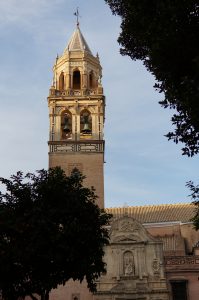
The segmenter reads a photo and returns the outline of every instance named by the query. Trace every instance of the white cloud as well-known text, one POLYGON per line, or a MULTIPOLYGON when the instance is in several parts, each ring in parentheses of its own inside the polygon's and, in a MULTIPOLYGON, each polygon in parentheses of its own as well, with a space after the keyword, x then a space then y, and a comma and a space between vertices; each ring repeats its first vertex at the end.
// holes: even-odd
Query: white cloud
POLYGON ((10 0, 1 0, 0 3, 0 9, 1 13, 0 16, 0 20, 1 24, 12 23, 14 22, 21 23, 29 21, 27 20, 31 21, 32 18, 40 16, 44 14, 50 9, 52 9, 52 5, 49 4, 58 5, 64 0, 10 0))

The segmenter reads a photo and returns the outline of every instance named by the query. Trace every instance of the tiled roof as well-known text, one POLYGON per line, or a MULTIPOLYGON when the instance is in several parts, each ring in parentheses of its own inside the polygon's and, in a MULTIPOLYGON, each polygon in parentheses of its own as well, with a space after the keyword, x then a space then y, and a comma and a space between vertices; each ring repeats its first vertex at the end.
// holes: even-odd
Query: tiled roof
POLYGON ((172 204, 154 205, 140 206, 118 207, 106 208, 106 212, 109 213, 113 214, 114 217, 120 217, 126 214, 129 216, 131 216, 137 220, 142 223, 148 223, 171 222, 180 221, 183 223, 190 222, 190 219, 194 216, 196 207, 193 204, 189 203, 180 203, 176 204, 172 204))
POLYGON ((70 51, 86 51, 92 54, 90 49, 83 35, 80 30, 79 26, 78 25, 73 33, 71 38, 65 50, 65 51, 69 50, 70 51))

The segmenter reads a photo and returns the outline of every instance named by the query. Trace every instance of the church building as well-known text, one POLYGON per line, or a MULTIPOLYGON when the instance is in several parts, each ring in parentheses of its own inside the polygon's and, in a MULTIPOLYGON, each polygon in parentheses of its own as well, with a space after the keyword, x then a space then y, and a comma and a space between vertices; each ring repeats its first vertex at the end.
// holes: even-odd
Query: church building
MULTIPOLYGON (((107 264, 107 273, 102 275, 97 282, 97 293, 93 295, 87 290, 86 282, 80 283, 71 281, 51 292, 50 300, 167 300, 199 300, 199 234, 194 230, 190 219, 194 213, 194 205, 186 204, 169 205, 117 208, 109 208, 105 210, 114 215, 110 227, 110 245, 106 247, 104 260, 107 264)), ((105 143, 104 138, 105 98, 101 81, 102 75, 102 69, 98 55, 93 55, 83 35, 77 21, 77 26, 61 56, 57 56, 53 69, 53 81, 49 93, 48 99, 50 126, 49 135, 49 167, 61 166, 68 176, 75 166, 86 176, 85 185, 89 187, 94 186, 98 198, 97 203, 100 208, 104 208, 104 170, 103 172, 105 143)))

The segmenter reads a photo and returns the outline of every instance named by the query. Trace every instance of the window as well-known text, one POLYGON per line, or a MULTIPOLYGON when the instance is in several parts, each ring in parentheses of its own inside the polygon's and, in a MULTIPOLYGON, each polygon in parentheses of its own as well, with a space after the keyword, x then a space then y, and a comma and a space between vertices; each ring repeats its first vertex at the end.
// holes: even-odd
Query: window
POLYGON ((89 74, 89 87, 90 89, 95 87, 94 80, 94 75, 92 70, 89 74))
POLYGON ((59 77, 59 88, 60 90, 64 90, 64 74, 62 71, 59 77))
POLYGON ((73 88, 76 89, 80 89, 81 87, 81 77, 80 72, 81 71, 77 70, 73 72, 73 88))
POLYGON ((185 280, 178 280, 174 281, 170 281, 172 294, 172 300, 188 300, 187 295, 187 281, 185 280))

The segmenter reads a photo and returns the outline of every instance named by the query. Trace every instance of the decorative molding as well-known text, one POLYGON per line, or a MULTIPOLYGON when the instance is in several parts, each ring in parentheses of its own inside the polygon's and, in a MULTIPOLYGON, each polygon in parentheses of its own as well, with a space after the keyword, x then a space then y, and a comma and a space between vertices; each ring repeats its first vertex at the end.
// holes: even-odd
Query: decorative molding
POLYGON ((154 259, 153 258, 152 266, 154 273, 156 273, 160 271, 160 263, 158 258, 154 259))
POLYGON ((92 95, 90 96, 97 95, 97 89, 83 89, 85 90, 81 89, 77 90, 73 89, 68 89, 66 90, 61 90, 63 91, 57 90, 51 90, 51 96, 62 97, 80 96, 87 96, 92 95))
POLYGON ((79 62, 72 62, 72 61, 68 64, 71 66, 82 66, 82 62, 77 61, 79 62))
POLYGON ((90 142, 80 141, 75 142, 73 141, 65 141, 63 142, 49 142, 49 152, 51 153, 60 152, 58 153, 75 152, 85 152, 89 153, 96 152, 104 152, 104 141, 88 141, 90 142))
POLYGON ((199 256, 176 256, 174 257, 165 257, 165 264, 166 266, 183 265, 197 265, 199 269, 199 256))
POLYGON ((157 240, 149 234, 143 226, 133 218, 126 216, 123 217, 119 219, 115 219, 112 223, 110 237, 111 235, 111 241, 117 243, 143 243, 145 244, 149 242, 157 242, 157 240))
POLYGON ((122 221, 120 225, 120 230, 123 231, 138 231, 140 228, 141 227, 137 224, 139 223, 132 222, 131 218, 129 221, 128 219, 123 221, 122 221))

